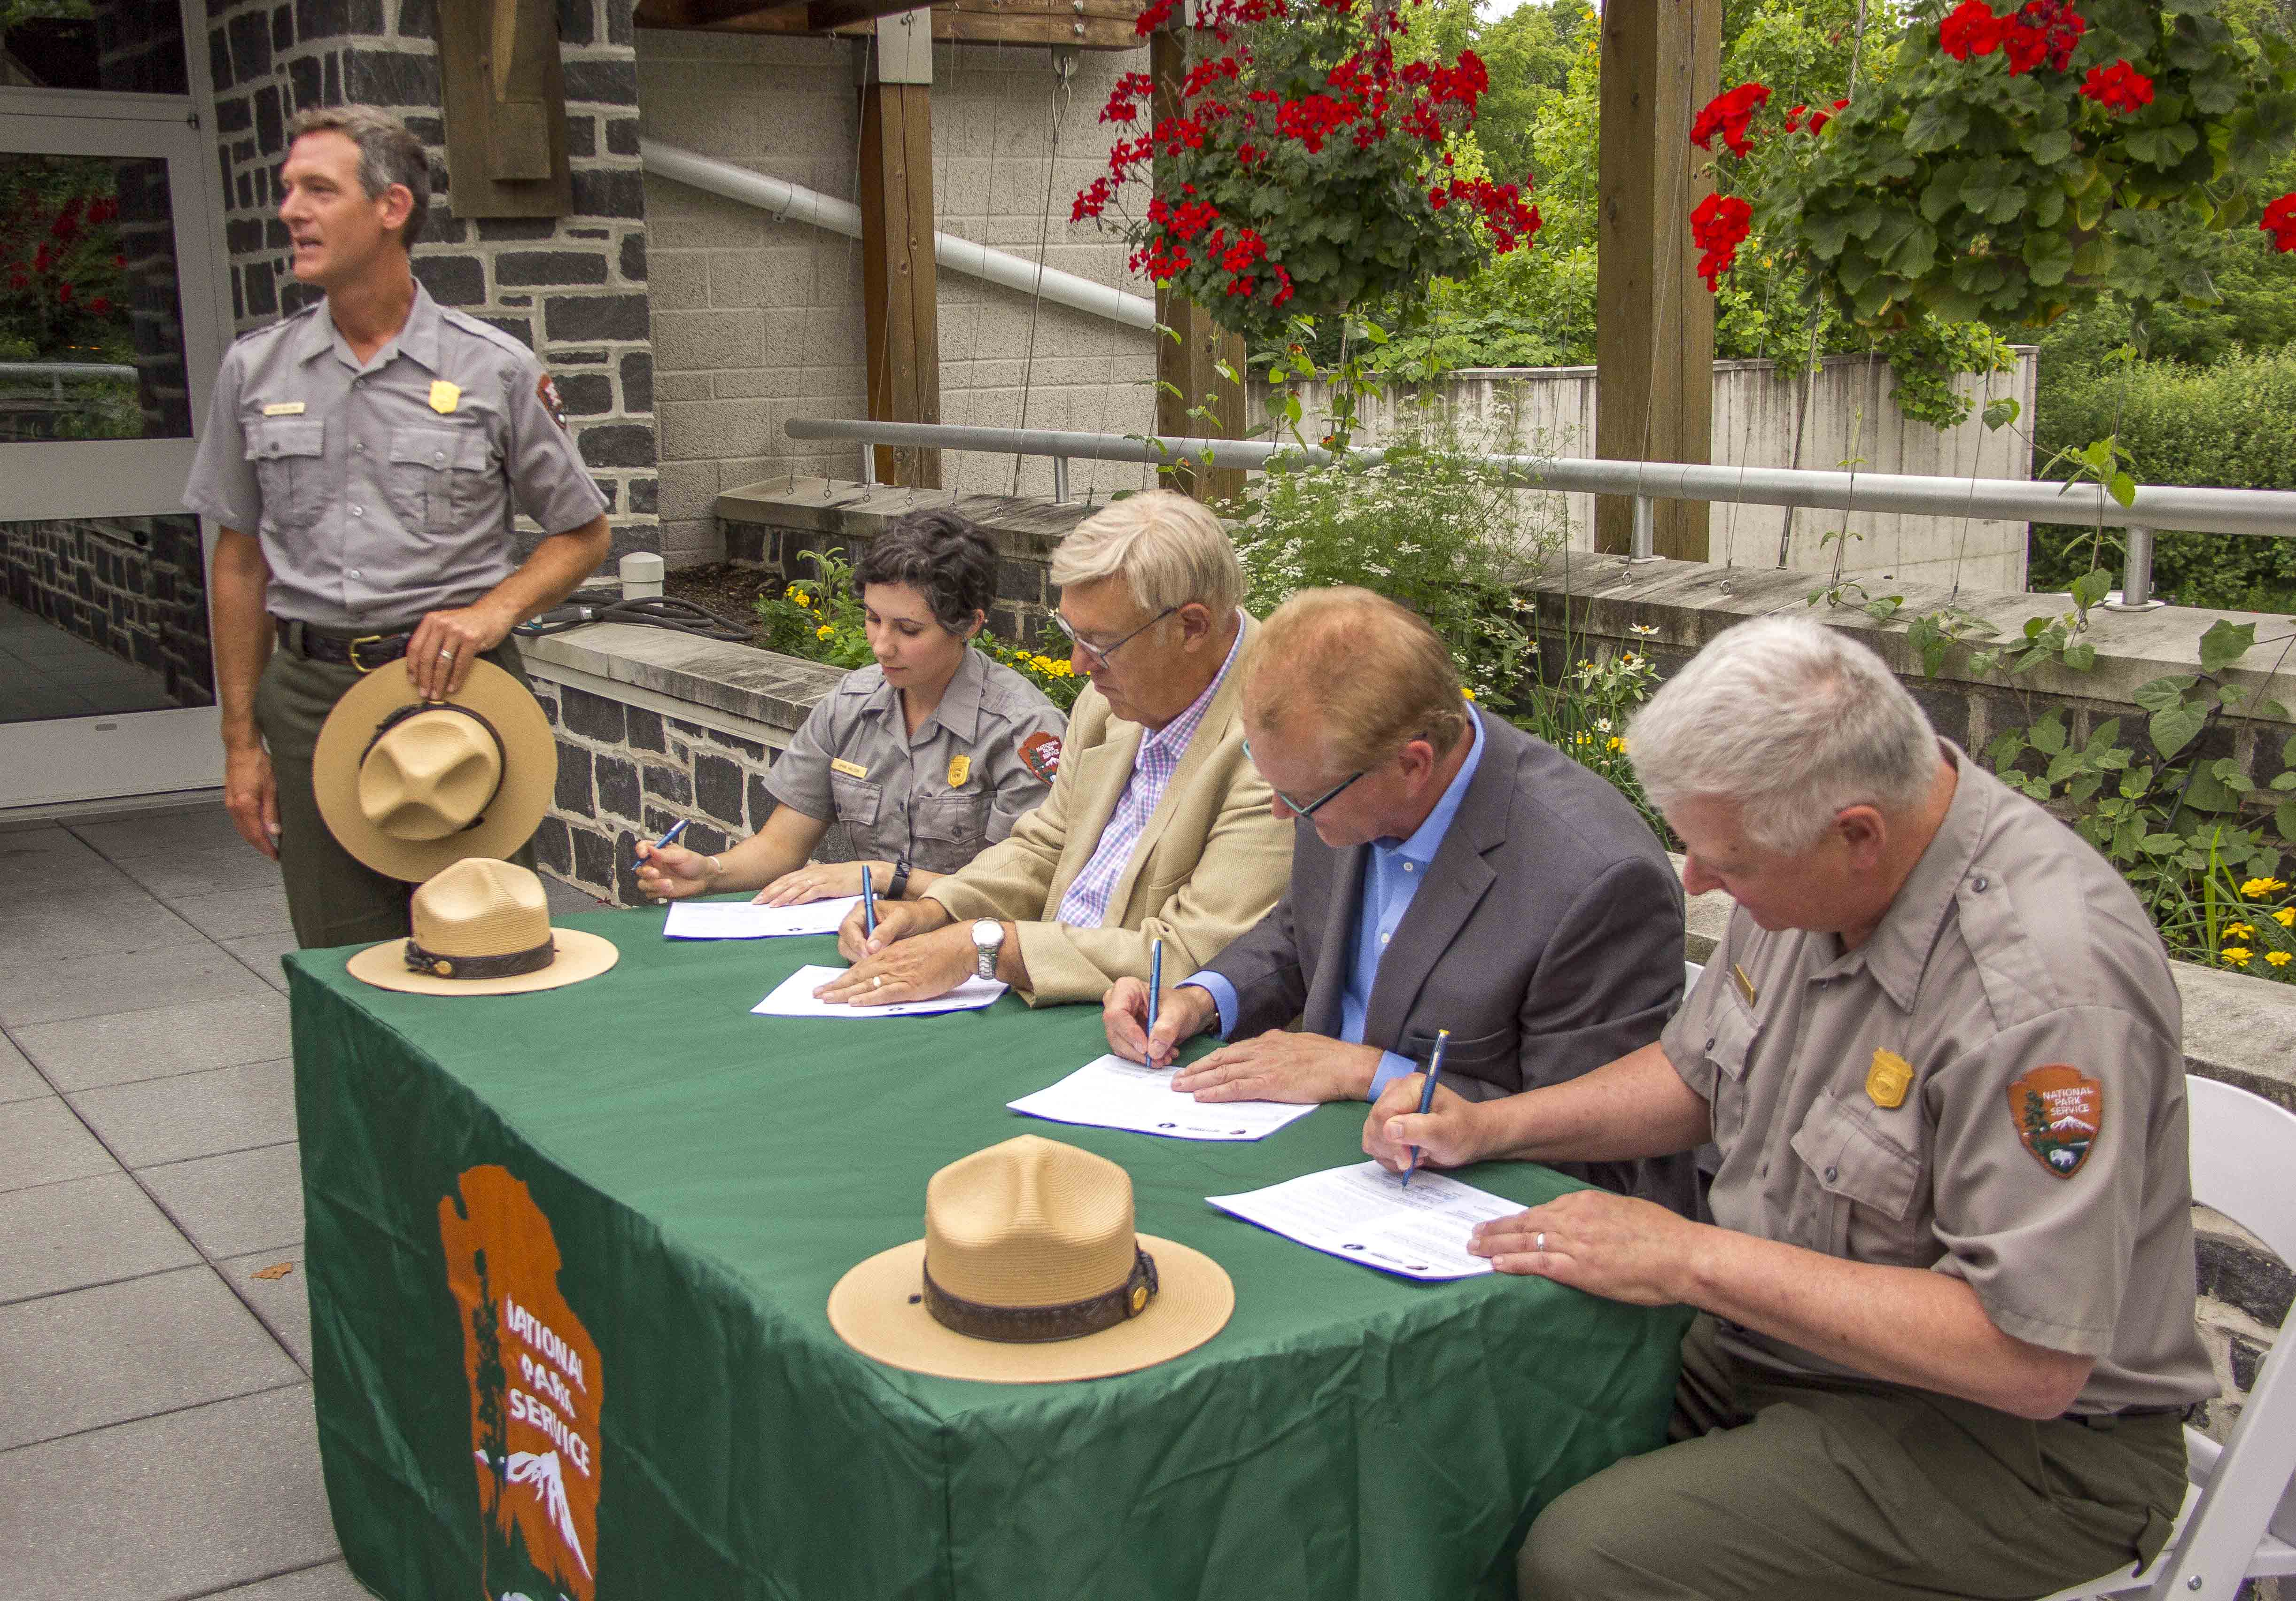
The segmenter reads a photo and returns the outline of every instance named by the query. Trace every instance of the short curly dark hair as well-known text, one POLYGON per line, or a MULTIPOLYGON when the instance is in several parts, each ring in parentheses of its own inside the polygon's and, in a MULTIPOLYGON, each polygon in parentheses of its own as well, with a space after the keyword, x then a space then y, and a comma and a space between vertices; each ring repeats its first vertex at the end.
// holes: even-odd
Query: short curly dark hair
POLYGON ((980 525, 949 509, 939 508, 911 513, 897 519, 863 549, 854 565, 851 582, 857 599, 869 583, 908 585, 924 596, 938 623, 952 633, 964 634, 972 627, 976 612, 985 612, 994 599, 996 554, 992 537, 980 525))

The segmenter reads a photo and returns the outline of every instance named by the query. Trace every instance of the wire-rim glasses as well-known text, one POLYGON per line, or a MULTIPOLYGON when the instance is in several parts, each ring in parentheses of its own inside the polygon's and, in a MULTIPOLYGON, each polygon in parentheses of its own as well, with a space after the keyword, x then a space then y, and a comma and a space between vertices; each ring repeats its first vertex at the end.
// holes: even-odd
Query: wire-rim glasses
MULTIPOLYGON (((1300 817, 1309 817, 1366 774, 1368 769, 1357 771, 1311 802, 1298 801, 1280 789, 1270 784, 1271 791, 1290 812, 1300 817)), ((1242 743, 1247 759, 1256 760, 1252 756, 1248 737, 1242 743)))
POLYGON ((1126 635, 1106 646, 1096 645, 1082 638, 1072 630, 1056 608, 1048 613, 1049 620, 1070 643, 1073 649, 1086 657, 1094 665, 1106 667, 1109 658, 1123 645, 1177 612, 1179 607, 1171 605, 1126 635))

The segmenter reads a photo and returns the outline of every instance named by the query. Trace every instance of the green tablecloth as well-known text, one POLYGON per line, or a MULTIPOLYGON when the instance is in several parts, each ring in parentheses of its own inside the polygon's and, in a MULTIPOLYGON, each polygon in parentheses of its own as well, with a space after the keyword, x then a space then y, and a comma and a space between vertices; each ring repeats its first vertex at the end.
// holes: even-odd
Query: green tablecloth
MULTIPOLYGON (((747 1009, 800 964, 835 961, 831 940, 668 943, 655 912, 568 919, 620 945, 620 965, 594 981, 531 996, 444 1000, 376 990, 346 975, 344 950, 290 956, 319 1439, 337 1530, 355 1574, 391 1601, 457 1597, 1447 1597, 1511 1595, 1511 1556, 1538 1507, 1602 1466, 1661 1442, 1686 1312, 1631 1309, 1530 1278, 1407 1284, 1294 1244, 1208 1208, 1203 1199, 1359 1159, 1360 1105, 1329 1105, 1258 1144, 1197 1144, 1028 1121, 1004 1108, 1103 1049, 1095 1008, 1029 1011, 1009 995, 986 1012, 863 1022, 762 1019, 747 1009), (913 1375, 859 1358, 827 1326, 825 1297, 854 1261, 921 1234, 925 1179, 955 1157, 1024 1131, 1103 1153, 1132 1174, 1139 1227, 1208 1252, 1235 1281, 1234 1320, 1196 1351, 1128 1376, 1059 1386, 1003 1386, 913 1375), (547 1241, 504 1244, 497 1218, 492 1280, 475 1280, 460 1212, 512 1180, 530 1196, 547 1241), (555 1500, 534 1431, 504 1432, 504 1391, 553 1392, 595 1443, 588 1475, 566 1464, 593 1445, 562 1439, 553 1460, 573 1505, 555 1500), (482 1462, 509 1467, 504 1523, 484 1539, 482 1462), (554 1523, 579 1540, 579 1561, 531 1556, 554 1523), (449 1289, 450 1268, 485 1288, 482 1313, 449 1289)), ((1495 1164, 1463 1176, 1529 1204, 1570 1186, 1544 1168, 1495 1164)))

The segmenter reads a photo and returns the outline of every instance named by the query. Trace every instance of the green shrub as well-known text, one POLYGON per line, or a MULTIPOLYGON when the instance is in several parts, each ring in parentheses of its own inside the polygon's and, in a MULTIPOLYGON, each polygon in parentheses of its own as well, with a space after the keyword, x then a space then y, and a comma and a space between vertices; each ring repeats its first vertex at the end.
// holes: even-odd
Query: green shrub
MULTIPOLYGON (((2045 463, 2060 449, 2117 433, 2141 483, 2296 489, 2296 351, 2236 352, 2205 368, 2170 361, 2112 363, 2053 381, 2046 355, 2037 409, 2036 460, 2045 463)), ((2163 531, 2157 538, 2153 567, 2155 592, 2177 603, 2211 606, 2289 610, 2288 593, 2296 590, 2296 539, 2163 531)), ((2087 563, 2067 549, 2082 531, 2077 527, 2036 524, 2032 530, 2029 584, 2034 590, 2062 589, 2087 563)))

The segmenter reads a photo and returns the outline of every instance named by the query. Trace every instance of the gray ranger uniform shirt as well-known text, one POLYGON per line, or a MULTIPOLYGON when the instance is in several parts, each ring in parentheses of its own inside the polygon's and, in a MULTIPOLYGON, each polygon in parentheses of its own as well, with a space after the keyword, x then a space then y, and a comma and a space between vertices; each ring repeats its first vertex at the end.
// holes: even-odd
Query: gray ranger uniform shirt
MULTIPOLYGON (((1966 1281, 1997 1328, 2030 1344, 2096 1359, 2076 1413, 2184 1405, 2218 1392, 2198 1335, 2180 999, 2159 939, 2123 879, 2074 833, 1941 741, 1960 777, 1946 820, 1866 944, 1846 954, 1835 934, 1763 931, 1741 909, 1660 1045, 1685 1083, 1709 1103, 1722 1160, 1710 1201, 1720 1226, 1855 1261, 1931 1269, 1966 1281)), ((1771 1337, 1725 1324, 1725 1348, 1775 1371, 1838 1375, 1847 1370, 1771 1337)))
POLYGON ((226 352, 184 503, 188 508, 258 538, 271 573, 266 604, 272 615, 332 628, 389 634, 410 628, 427 612, 473 603, 515 569, 511 519, 513 503, 551 535, 587 525, 606 505, 563 424, 552 382, 526 348, 490 325, 438 306, 418 282, 406 326, 362 365, 335 328, 325 303, 242 337, 226 352))
POLYGON ((874 664, 850 672, 814 710, 763 781, 775 800, 811 817, 843 825, 859 858, 898 861, 906 853, 913 867, 946 874, 1009 835, 1019 817, 1043 801, 1050 787, 1021 761, 1021 743, 1040 733, 1059 740, 1067 718, 1022 676, 970 647, 933 713, 909 736, 896 691, 874 664))

